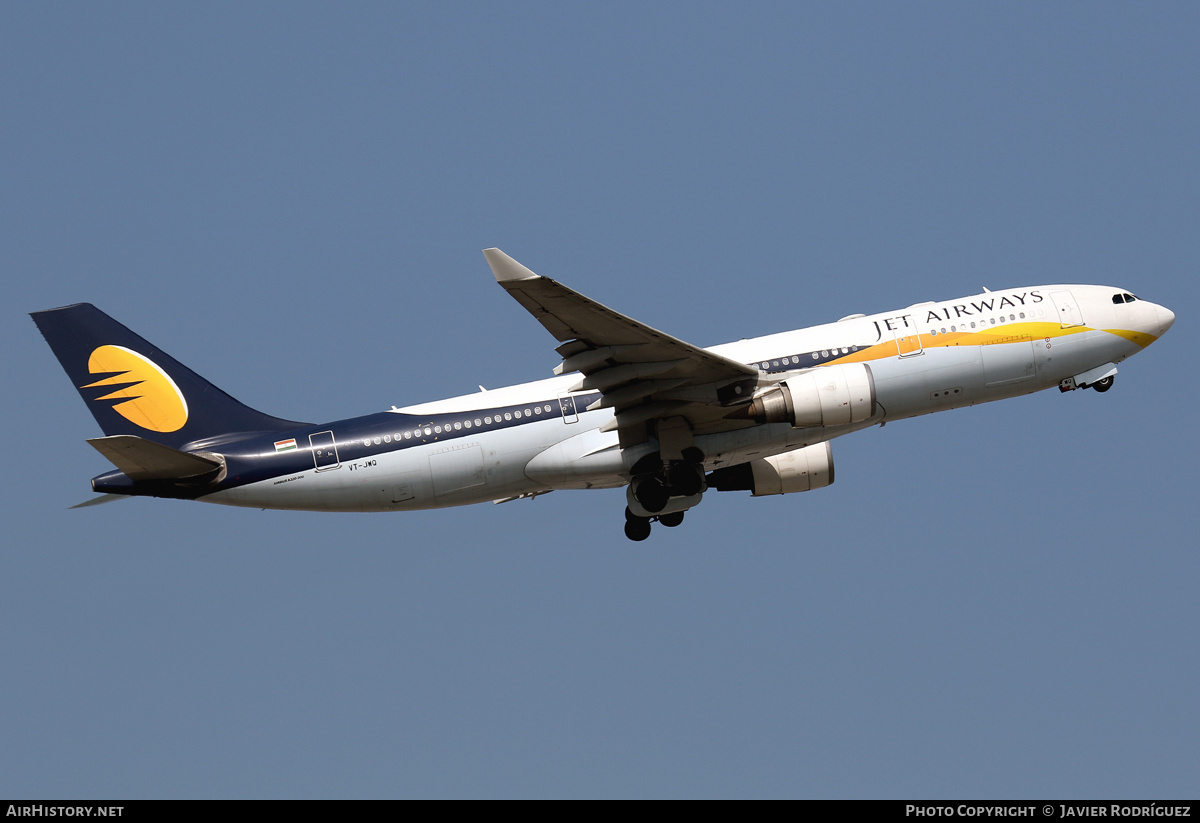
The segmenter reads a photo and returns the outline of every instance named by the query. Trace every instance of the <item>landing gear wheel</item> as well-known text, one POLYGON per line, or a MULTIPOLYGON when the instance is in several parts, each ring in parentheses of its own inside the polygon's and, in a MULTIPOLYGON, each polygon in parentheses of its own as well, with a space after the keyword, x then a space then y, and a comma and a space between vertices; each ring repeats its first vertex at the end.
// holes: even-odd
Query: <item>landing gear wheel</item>
POLYGON ((670 496, 669 489, 656 477, 644 477, 638 483, 633 492, 635 500, 648 512, 656 513, 662 510, 666 505, 670 496))
POLYGON ((659 516, 658 521, 664 526, 672 528, 679 526, 683 522, 685 512, 680 511, 659 516))
POLYGON ((1108 376, 1092 384, 1091 387, 1096 391, 1100 393, 1108 391, 1112 386, 1114 382, 1114 376, 1108 376))
POLYGON ((647 539, 651 531, 651 525, 650 521, 644 518, 628 519, 624 527, 626 537, 632 541, 639 542, 647 539))
POLYGON ((703 484, 703 473, 698 465, 689 463, 673 463, 669 471, 669 476, 671 491, 675 494, 681 496, 691 496, 700 492, 703 484))

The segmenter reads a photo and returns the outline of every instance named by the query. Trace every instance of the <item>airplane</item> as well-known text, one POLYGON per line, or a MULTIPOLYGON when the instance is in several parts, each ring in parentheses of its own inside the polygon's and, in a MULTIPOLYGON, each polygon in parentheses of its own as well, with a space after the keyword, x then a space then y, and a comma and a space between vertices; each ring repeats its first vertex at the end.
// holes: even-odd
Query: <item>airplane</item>
POLYGON ((854 314, 827 324, 702 349, 627 317, 527 268, 495 247, 483 252, 497 282, 559 342, 553 378, 319 424, 276 418, 244 405, 90 304, 83 303, 30 314, 105 434, 87 441, 116 467, 90 481, 100 495, 80 507, 130 496, 152 496, 267 509, 334 511, 402 511, 531 498, 554 490, 626 488, 625 535, 636 542, 648 538, 653 523, 675 528, 707 492, 743 490, 760 497, 822 489, 834 481, 831 440, 881 423, 1053 389, 1108 391, 1121 362, 1158 340, 1174 323, 1173 312, 1119 288, 1094 285, 1051 285, 1002 290, 871 315, 854 314))

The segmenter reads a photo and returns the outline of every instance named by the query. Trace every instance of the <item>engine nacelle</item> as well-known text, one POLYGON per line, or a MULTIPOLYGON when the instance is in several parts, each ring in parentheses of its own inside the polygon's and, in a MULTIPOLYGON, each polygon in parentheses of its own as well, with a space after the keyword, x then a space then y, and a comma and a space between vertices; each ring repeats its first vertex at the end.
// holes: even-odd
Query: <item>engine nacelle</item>
POLYGON ((818 367, 789 378, 752 399, 747 415, 761 423, 789 422, 793 427, 824 427, 857 423, 868 419, 874 415, 876 407, 875 386, 870 368, 865 362, 818 367))
POLYGON ((827 441, 769 457, 757 459, 735 466, 716 469, 707 476, 708 487, 719 491, 750 490, 754 496, 773 495, 807 491, 832 485, 834 478, 834 470, 831 447, 827 441))

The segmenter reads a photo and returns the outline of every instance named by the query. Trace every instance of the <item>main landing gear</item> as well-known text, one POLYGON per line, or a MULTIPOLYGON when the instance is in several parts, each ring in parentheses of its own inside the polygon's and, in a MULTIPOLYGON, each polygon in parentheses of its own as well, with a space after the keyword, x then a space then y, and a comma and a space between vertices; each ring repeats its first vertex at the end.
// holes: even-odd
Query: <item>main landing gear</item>
POLYGON ((698 448, 690 447, 682 450, 682 460, 663 461, 657 453, 645 457, 632 468, 633 479, 628 492, 631 504, 626 509, 625 535, 631 540, 642 541, 649 536, 652 522, 660 522, 664 527, 674 528, 682 523, 686 509, 699 502, 699 495, 705 490, 704 455, 698 448))
POLYGON ((683 522, 685 512, 681 511, 660 515, 650 518, 641 517, 635 514, 627 507, 625 511, 626 520, 624 529, 626 537, 634 541, 640 542, 649 537, 651 530, 651 524, 656 521, 667 527, 675 528, 683 522))
POLYGON ((656 514, 664 510, 672 497, 688 497, 701 493, 704 487, 703 453, 693 447, 684 451, 685 460, 671 461, 666 464, 655 454, 643 459, 634 466, 631 492, 634 499, 647 513, 656 514))

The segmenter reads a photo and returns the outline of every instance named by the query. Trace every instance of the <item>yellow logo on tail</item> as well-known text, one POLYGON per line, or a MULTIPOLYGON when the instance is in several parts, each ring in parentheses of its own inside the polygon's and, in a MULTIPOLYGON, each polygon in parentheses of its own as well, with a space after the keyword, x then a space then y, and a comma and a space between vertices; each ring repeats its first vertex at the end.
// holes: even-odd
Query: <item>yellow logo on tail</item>
POLYGON ((81 388, 120 385, 120 389, 94 399, 99 400, 118 400, 112 408, 131 422, 148 430, 165 433, 177 431, 184 426, 188 418, 187 403, 174 381, 157 365, 143 356, 122 346, 104 345, 95 349, 89 357, 88 368, 92 374, 117 373, 81 388))

